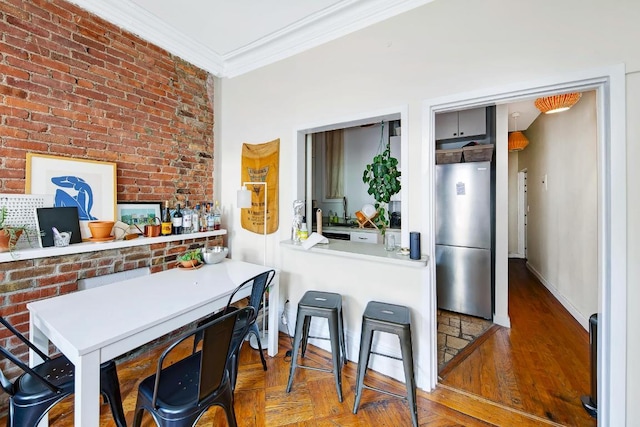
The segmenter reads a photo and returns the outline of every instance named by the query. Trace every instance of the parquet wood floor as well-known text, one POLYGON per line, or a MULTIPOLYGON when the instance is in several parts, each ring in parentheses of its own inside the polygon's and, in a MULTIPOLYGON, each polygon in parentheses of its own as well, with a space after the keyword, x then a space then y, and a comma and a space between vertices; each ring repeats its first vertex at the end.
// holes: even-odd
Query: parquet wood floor
MULTIPOLYGON (((510 303, 513 329, 496 332, 449 372, 443 383, 430 393, 418 391, 419 422, 421 426, 542 426, 547 425, 596 426, 579 405, 579 396, 588 392, 589 380, 585 370, 588 365, 588 338, 580 326, 558 327, 571 324, 572 319, 547 317, 546 312, 558 312, 557 308, 540 289, 527 295, 518 284, 512 292, 523 296, 510 303), (557 335, 557 340, 538 338, 542 334, 557 335)), ((263 372, 258 353, 245 344, 241 351, 240 368, 235 397, 235 407, 239 427, 349 427, 372 426, 404 427, 411 425, 408 406, 404 400, 365 389, 358 413, 352 414, 355 391, 356 364, 350 361, 343 371, 343 403, 338 402, 332 373, 298 369, 291 394, 285 392, 288 377, 289 359, 284 355, 291 345, 288 337, 280 335, 280 353, 275 358, 267 358, 268 372, 263 372)), ((133 419, 138 383, 154 371, 157 358, 165 346, 159 346, 118 362, 118 369, 125 412, 129 424, 133 419)), ((55 427, 73 426, 73 400, 68 398, 50 411, 50 426, 55 427)), ((198 422, 198 426, 227 426, 222 409, 213 407, 198 422)), ((405 394, 404 384, 375 373, 369 379, 373 385, 387 387, 395 393, 405 394)), ((306 356, 315 363, 331 366, 330 354, 310 345, 306 356)), ((512 281, 525 282, 524 288, 528 289, 530 280, 520 269, 511 266, 512 281)), ((101 426, 114 427, 108 405, 101 405, 101 426)), ((147 414, 143 423, 144 427, 156 425, 147 414)))
POLYGON ((480 346, 476 347, 447 372, 441 372, 443 385, 471 393, 512 408, 567 426, 596 426, 597 422, 586 413, 581 404, 580 396, 590 394, 589 334, 528 270, 523 260, 509 260, 509 312, 512 328, 497 327, 480 346))

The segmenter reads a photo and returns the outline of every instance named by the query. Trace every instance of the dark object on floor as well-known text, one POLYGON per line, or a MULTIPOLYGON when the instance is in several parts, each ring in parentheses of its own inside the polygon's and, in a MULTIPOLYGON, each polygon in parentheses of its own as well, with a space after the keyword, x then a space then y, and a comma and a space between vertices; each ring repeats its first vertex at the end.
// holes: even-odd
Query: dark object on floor
MULTIPOLYGON (((74 375, 75 367, 66 357, 62 356, 51 358, 41 351, 2 317, 0 315, 0 323, 6 327, 10 332, 45 361, 33 368, 29 367, 4 347, 0 347, 0 353, 12 363, 25 372, 12 383, 0 370, 0 382, 3 390, 10 395, 8 426, 32 427, 37 425, 41 419, 45 416, 51 407, 74 392, 74 375)), ((110 405, 114 419, 118 427, 127 427, 123 409, 115 362, 111 360, 102 364, 100 368, 100 392, 110 405)))
MULTIPOLYGON (((148 411, 159 426, 193 426, 206 410, 215 404, 224 409, 229 427, 237 427, 233 401, 233 393, 229 373, 227 367, 228 361, 236 351, 232 342, 237 320, 251 318, 255 311, 253 307, 248 306, 229 313, 201 326, 179 338, 163 352, 159 359, 156 373, 143 380, 139 386, 133 425, 140 427, 144 410, 148 411), (163 368, 165 358, 181 343, 199 333, 203 333, 202 349, 163 368)), ((250 323, 245 321, 243 334, 249 329, 250 323)))
POLYGON ((597 344, 598 316, 597 313, 590 316, 589 322, 590 344, 591 386, 591 396, 582 396, 581 400, 584 408, 592 417, 597 418, 597 344))
POLYGON ((335 379, 339 402, 343 402, 342 389, 342 364, 347 364, 347 359, 344 333, 342 307, 342 296, 336 293, 313 291, 307 291, 298 304, 296 326, 288 384, 285 392, 290 393, 297 367, 326 372, 333 372, 335 379), (328 321, 332 357, 333 369, 298 364, 297 360, 299 348, 302 342, 301 357, 304 359, 309 338, 326 339, 321 337, 309 337, 309 330, 311 317, 326 317, 328 321))
MULTIPOLYGON (((413 426, 418 427, 418 422, 416 396, 416 387, 413 362, 411 331, 411 318, 409 309, 404 306, 372 301, 367 304, 363 317, 359 360, 357 373, 356 392, 353 413, 356 414, 364 388, 401 398, 408 401, 411 412, 413 426), (384 332, 397 335, 400 342, 407 392, 407 396, 403 396, 378 388, 366 385, 364 380, 370 355, 373 336, 375 331, 384 332)), ((373 352, 374 354, 397 359, 397 357, 373 352)))

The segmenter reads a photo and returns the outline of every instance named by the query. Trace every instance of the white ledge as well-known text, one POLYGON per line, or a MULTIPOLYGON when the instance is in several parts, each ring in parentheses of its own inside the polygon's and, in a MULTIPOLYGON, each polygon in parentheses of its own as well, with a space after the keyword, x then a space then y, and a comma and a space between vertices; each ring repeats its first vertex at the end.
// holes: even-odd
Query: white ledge
POLYGON ((17 250, 11 253, 9 252, 0 253, 0 263, 58 256, 99 251, 113 249, 118 249, 158 243, 226 235, 228 230, 222 229, 220 230, 186 234, 152 237, 140 237, 129 240, 123 240, 104 242, 86 242, 74 244, 64 247, 28 248, 17 250))
POLYGON ((318 244, 307 250, 290 240, 281 241, 280 246, 285 248, 313 253, 315 254, 330 255, 398 265, 417 268, 422 268, 427 266, 429 257, 424 255, 418 260, 411 260, 408 255, 402 255, 395 251, 386 251, 383 244, 362 243, 329 239, 329 244, 318 244))

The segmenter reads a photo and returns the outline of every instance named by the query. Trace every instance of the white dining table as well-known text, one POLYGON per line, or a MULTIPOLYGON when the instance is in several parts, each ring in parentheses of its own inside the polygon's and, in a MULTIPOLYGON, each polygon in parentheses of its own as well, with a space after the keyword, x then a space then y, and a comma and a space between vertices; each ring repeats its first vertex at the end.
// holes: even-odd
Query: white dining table
MULTIPOLYGON (((223 262, 191 270, 177 268, 117 282, 99 287, 28 303, 27 307, 30 313, 30 339, 48 355, 49 341, 75 365, 74 425, 85 427, 98 427, 100 414, 100 364, 128 352, 193 322, 224 307, 232 291, 243 282, 272 268, 265 266, 225 258, 223 262)), ((269 310, 273 313, 278 313, 279 290, 279 275, 277 270, 269 292, 269 310)), ((268 337, 268 356, 275 356, 278 351, 278 333, 270 333, 268 337)), ((277 314, 268 316, 268 330, 278 331, 277 314)), ((33 351, 30 355, 31 366, 41 362, 33 351)), ((237 300, 250 294, 250 288, 236 295, 237 300)), ((46 425, 45 419, 41 425, 46 425)))

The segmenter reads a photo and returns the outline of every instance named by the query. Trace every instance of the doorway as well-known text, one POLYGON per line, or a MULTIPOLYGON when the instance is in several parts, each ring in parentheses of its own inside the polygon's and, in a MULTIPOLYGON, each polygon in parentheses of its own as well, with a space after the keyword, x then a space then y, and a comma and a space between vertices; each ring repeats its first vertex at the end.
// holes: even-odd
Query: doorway
MULTIPOLYGON (((607 425, 623 425, 625 416, 626 338, 626 214, 625 203, 617 204, 615 200, 626 200, 624 118, 625 101, 624 96, 624 68, 620 66, 552 78, 536 83, 527 83, 511 86, 506 90, 494 89, 484 93, 462 94, 424 103, 425 146, 434 147, 434 113, 494 104, 504 104, 549 93, 597 90, 598 146, 598 188, 602 190, 598 197, 598 229, 602 236, 598 240, 598 282, 601 296, 598 310, 601 317, 606 320, 601 325, 598 350, 599 402, 599 418, 607 425), (615 388, 616 398, 611 398, 615 388)), ((496 311, 493 319, 504 326, 509 326, 507 294, 508 276, 508 232, 504 226, 496 232, 496 311)), ((508 206, 506 177, 507 163, 506 119, 497 121, 498 133, 504 133, 505 137, 497 140, 496 160, 498 165, 497 184, 496 224, 506 224, 508 206)), ((430 297, 432 360, 436 360, 436 297, 433 285, 430 297)), ((429 235, 433 237, 434 223, 434 192, 432 187, 429 197, 425 204, 425 213, 431 220, 429 235)), ((431 148, 425 152, 424 165, 434 164, 435 151, 431 148)), ((437 374, 433 368, 430 377, 432 389, 437 384, 437 374)), ((431 252, 435 254, 435 241, 430 236, 431 252)), ((431 176, 431 183, 435 182, 433 169, 424 172, 431 176)), ((431 281, 435 284, 435 271, 431 269, 431 281)))

